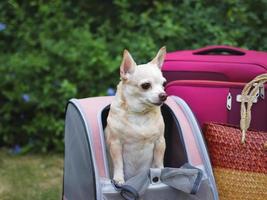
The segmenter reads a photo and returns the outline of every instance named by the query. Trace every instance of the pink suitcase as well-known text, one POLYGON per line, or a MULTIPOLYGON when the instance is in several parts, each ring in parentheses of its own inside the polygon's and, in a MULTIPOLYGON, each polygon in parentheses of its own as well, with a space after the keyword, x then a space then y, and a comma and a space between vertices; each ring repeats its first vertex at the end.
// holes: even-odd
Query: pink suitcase
POLYGON ((220 81, 243 82, 247 82, 255 77, 260 74, 267 72, 267 53, 265 52, 255 51, 242 49, 229 46, 210 46, 195 50, 189 50, 179 51, 167 53, 164 64, 162 68, 163 74, 166 78, 168 82, 176 80, 211 80, 220 81))
MULTIPOLYGON (((241 92, 245 84, 246 83, 228 82, 213 81, 193 80, 178 80, 167 84, 166 88, 166 92, 170 95, 174 95, 178 96, 187 102, 190 107, 196 116, 199 122, 201 127, 203 127, 203 123, 208 122, 215 122, 228 123, 232 124, 239 125, 240 119, 240 102, 238 102, 238 96, 241 92)), ((250 128, 260 130, 267 131, 267 96, 264 100, 264 94, 267 94, 267 85, 265 88, 261 88, 266 92, 264 93, 261 89, 260 97, 258 97, 258 102, 253 105, 252 110, 252 116, 253 116, 250 128)))

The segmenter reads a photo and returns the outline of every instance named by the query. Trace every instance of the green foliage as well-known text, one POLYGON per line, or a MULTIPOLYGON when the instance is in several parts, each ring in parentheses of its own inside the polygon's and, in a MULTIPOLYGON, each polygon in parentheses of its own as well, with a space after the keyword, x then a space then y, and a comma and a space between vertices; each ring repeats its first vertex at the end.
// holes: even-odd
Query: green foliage
POLYGON ((139 64, 153 57, 161 46, 166 45, 169 51, 195 48, 215 44, 225 44, 260 50, 267 50, 267 0, 227 0, 223 1, 215 0, 203 0, 199 1, 191 0, 161 1, 157 0, 141 1, 119 0, 100 1, 94 0, 89 1, 83 0, 59 0, 49 1, 35 0, 23 1, 9 0, 0 2, 0 22, 5 24, 6 28, 0 32, 0 75, 0 146, 11 146, 18 144, 28 149, 35 149, 43 151, 53 150, 58 151, 63 151, 64 108, 67 100, 73 97, 79 98, 100 95, 104 95, 108 87, 114 87, 118 79, 118 69, 123 49, 128 48, 139 64))

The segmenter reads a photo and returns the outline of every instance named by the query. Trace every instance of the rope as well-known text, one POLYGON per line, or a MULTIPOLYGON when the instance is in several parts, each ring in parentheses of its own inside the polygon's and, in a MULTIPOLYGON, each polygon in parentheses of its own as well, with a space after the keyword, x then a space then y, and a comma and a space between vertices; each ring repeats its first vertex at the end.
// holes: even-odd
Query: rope
POLYGON ((248 129, 250 125, 251 119, 251 110, 253 103, 254 100, 258 98, 259 92, 260 87, 264 87, 264 83, 266 83, 267 81, 267 73, 263 74, 258 76, 248 83, 247 83, 242 91, 241 96, 241 115, 240 126, 242 133, 242 137, 241 142, 244 143, 245 143, 245 136, 248 129))

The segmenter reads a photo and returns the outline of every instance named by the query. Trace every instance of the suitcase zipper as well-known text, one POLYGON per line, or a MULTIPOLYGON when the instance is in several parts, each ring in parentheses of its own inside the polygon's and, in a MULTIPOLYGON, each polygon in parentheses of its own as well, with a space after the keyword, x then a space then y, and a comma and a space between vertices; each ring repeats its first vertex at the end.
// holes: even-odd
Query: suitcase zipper
POLYGON ((227 96, 227 105, 226 106, 229 111, 231 110, 232 104, 232 96, 230 92, 229 92, 227 96))

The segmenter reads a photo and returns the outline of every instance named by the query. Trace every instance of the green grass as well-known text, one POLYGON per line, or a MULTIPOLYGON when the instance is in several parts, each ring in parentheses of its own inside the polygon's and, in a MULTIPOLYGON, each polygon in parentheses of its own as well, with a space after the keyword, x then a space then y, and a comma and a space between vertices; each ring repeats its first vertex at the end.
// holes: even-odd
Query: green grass
POLYGON ((62 184, 63 166, 63 155, 58 155, 54 154, 50 155, 17 155, 17 156, 9 154, 7 150, 0 150, 0 200, 57 200, 61 199, 62 184))

